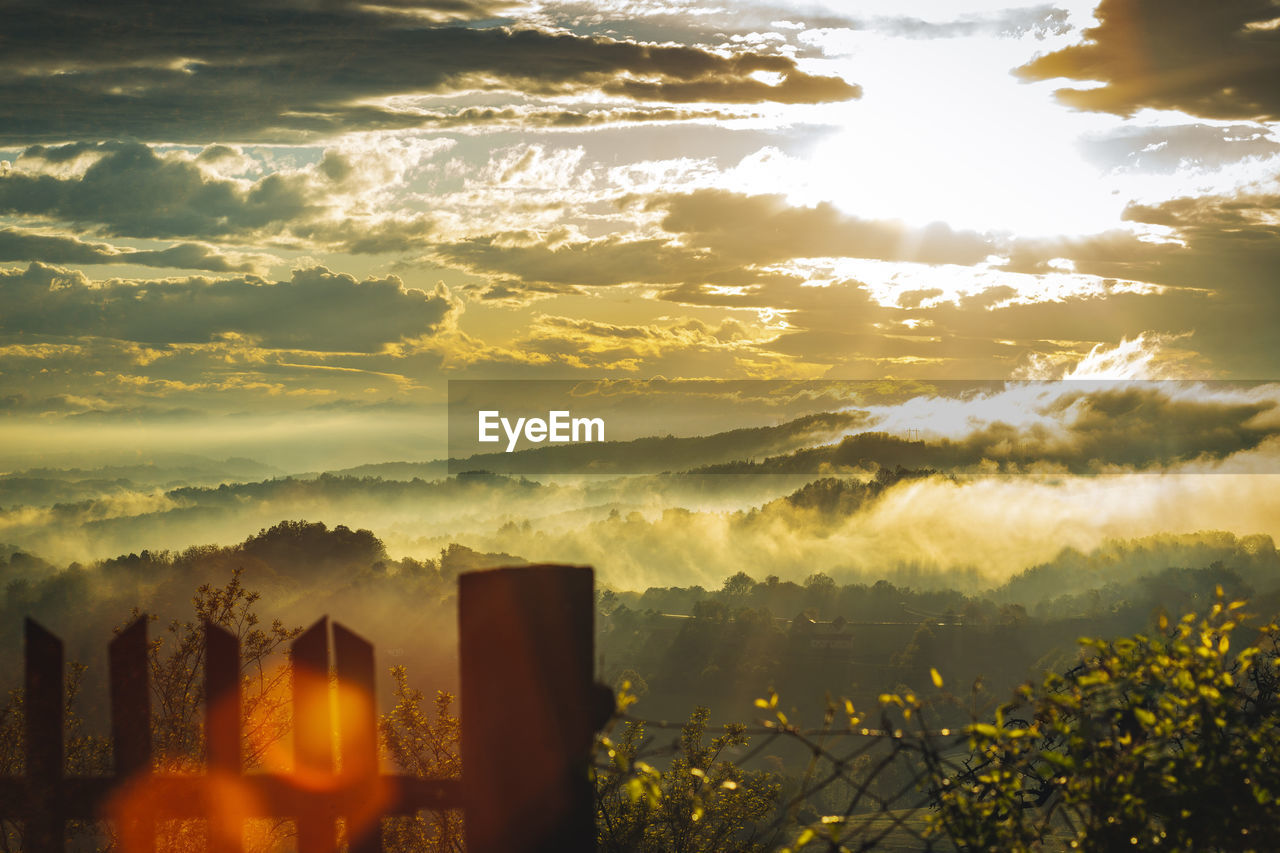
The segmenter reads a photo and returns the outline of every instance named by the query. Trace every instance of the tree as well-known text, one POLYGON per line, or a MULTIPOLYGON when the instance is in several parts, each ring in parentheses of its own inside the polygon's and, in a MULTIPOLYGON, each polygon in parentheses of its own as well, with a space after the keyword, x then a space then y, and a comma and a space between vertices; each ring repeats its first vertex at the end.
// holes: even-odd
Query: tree
MULTIPOLYGON (((748 739, 742 724, 726 724, 722 733, 706 741, 709 709, 698 706, 682 728, 675 754, 666 770, 658 770, 636 759, 645 738, 644 722, 628 722, 616 744, 604 736, 599 743, 609 763, 593 772, 596 792, 598 845, 601 853, 706 853, 730 850, 746 853, 771 850, 777 840, 776 833, 761 829, 761 821, 776 811, 782 786, 775 773, 744 770, 723 756, 726 750, 747 745, 748 739)), ((623 708, 628 702, 625 690, 621 693, 623 708)))
MULTIPOLYGON (((264 629, 254 608, 260 594, 246 590, 241 580, 242 570, 236 568, 226 586, 200 585, 192 599, 193 617, 188 621, 172 620, 164 634, 149 641, 148 657, 152 702, 151 729, 154 769, 163 772, 200 772, 204 762, 203 689, 205 642, 203 625, 206 620, 233 633, 241 642, 242 730, 245 734, 244 761, 248 770, 262 765, 270 749, 289 733, 288 669, 274 661, 281 646, 301 633, 301 628, 287 628, 277 619, 264 629)), ((77 711, 77 700, 85 666, 71 661, 65 674, 65 769, 68 774, 92 776, 110 773, 110 743, 107 738, 89 733, 86 721, 77 711)), ((24 758, 24 690, 12 689, 0 714, 0 775, 21 775, 24 758)), ((190 821, 162 826, 157 839, 159 850, 203 850, 203 830, 190 821)), ((276 820, 257 843, 266 848, 285 836, 288 821, 276 820)), ((8 826, 0 835, 0 851, 21 850, 21 831, 8 826)), ((128 619, 129 624, 140 616, 136 608, 128 619)))
POLYGON ((755 587, 756 583, 753 578, 743 571, 740 571, 725 579, 722 589, 722 593, 731 602, 737 603, 745 599, 755 587))
MULTIPOLYGON (((200 772, 204 765, 205 747, 203 678, 206 653, 204 622, 219 626, 236 636, 240 645, 241 698, 242 754, 245 769, 261 768, 270 752, 290 731, 289 669, 276 659, 283 645, 301 634, 302 627, 286 628, 278 618, 264 628, 254 608, 261 594, 245 589, 242 580, 243 568, 235 568, 226 586, 200 585, 192 599, 193 619, 169 621, 165 634, 150 640, 148 652, 152 698, 152 725, 153 768, 162 772, 200 772)), ((157 833, 157 849, 172 851, 194 851, 204 848, 203 828, 195 822, 187 821, 161 825, 157 833)), ((290 821, 279 817, 258 828, 251 846, 271 850, 292 833, 290 821)), ((140 615, 135 608, 130 623, 140 615)))
MULTIPOLYGON (((100 775, 108 772, 111 764, 110 744, 107 738, 87 732, 84 719, 78 712, 78 696, 86 666, 77 662, 70 662, 66 668, 64 679, 64 772, 70 775, 100 775)), ((21 776, 25 771, 25 691, 20 687, 9 691, 4 706, 0 708, 0 776, 21 776)), ((15 853, 24 849, 24 826, 6 823, 0 827, 0 852, 15 853)))
MULTIPOLYGON (((193 618, 185 621, 173 620, 166 626, 167 634, 150 640, 149 659, 153 705, 152 719, 154 759, 157 769, 170 771, 199 770, 204 759, 203 684, 205 653, 204 622, 209 622, 234 634, 240 642, 245 767, 251 769, 261 766, 268 751, 289 732, 288 669, 275 660, 283 644, 300 635, 302 627, 286 628, 278 618, 264 628, 254 608, 261 594, 244 589, 241 568, 235 568, 226 586, 200 585, 192 599, 193 618)), ((139 615, 135 609, 130 622, 139 615)))
POLYGON ((1089 658, 1074 670, 1023 688, 1018 701, 1001 709, 995 723, 971 726, 975 765, 958 777, 940 779, 938 826, 966 850, 1038 850, 1045 841, 1084 849, 1241 850, 1280 850, 1280 767, 1274 760, 1280 745, 1280 702, 1277 698, 1277 625, 1269 624, 1260 631, 1260 643, 1232 651, 1233 633, 1239 629, 1243 602, 1225 603, 1220 599, 1206 617, 1186 616, 1174 627, 1162 618, 1158 637, 1140 635, 1116 641, 1086 640, 1089 658))
POLYGON ((804 584, 806 603, 820 612, 828 609, 833 605, 838 588, 834 580, 824 572, 815 572, 806 577, 804 584))
MULTIPOLYGON (((437 691, 434 701, 434 719, 424 710, 425 694, 409 685, 404 667, 396 666, 391 671, 395 686, 396 705, 379 719, 379 731, 383 745, 396 764, 411 774, 432 778, 458 778, 462 773, 459 753, 460 721, 451 711, 454 697, 446 691, 437 691)), ((419 815, 391 822, 385 838, 387 849, 398 851, 461 851, 463 847, 461 816, 457 811, 437 811, 428 816, 419 815)))

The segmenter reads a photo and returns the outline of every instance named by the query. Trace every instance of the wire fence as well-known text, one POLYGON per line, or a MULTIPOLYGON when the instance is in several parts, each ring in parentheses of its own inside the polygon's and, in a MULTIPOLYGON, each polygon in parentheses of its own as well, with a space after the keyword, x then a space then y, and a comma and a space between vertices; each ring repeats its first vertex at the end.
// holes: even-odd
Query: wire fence
MULTIPOLYGON (((749 825, 731 826, 723 849, 763 851, 953 851, 969 848, 944 815, 944 790, 956 786, 973 798, 1004 797, 1007 787, 996 784, 991 773, 997 760, 974 750, 968 728, 930 728, 909 719, 897 725, 886 710, 878 727, 833 724, 835 715, 829 710, 823 727, 806 728, 790 724, 783 713, 755 725, 726 727, 742 745, 729 756, 716 756, 741 772, 781 766, 780 755, 790 758, 789 771, 770 769, 753 771, 770 775, 778 782, 772 809, 749 825)), ((595 773, 621 775, 630 780, 651 777, 669 799, 681 800, 682 785, 672 774, 692 774, 694 794, 683 798, 691 819, 741 821, 731 807, 718 809, 718 799, 738 785, 714 765, 697 767, 691 759, 690 723, 646 719, 620 713, 612 730, 622 732, 618 740, 632 744, 622 761, 606 752, 596 756, 595 773)), ((1024 795, 1006 806, 1032 812, 1045 850, 1066 848, 1073 829, 1054 808, 1054 779, 1038 776, 1020 787, 1024 795)), ((602 850, 609 850, 606 828, 601 825, 602 850)), ((632 784, 626 794, 635 799, 638 786, 632 784)), ((1015 719, 1005 725, 1026 725, 1015 719)))
POLYGON ((261 819, 291 821, 299 853, 414 853, 464 847, 472 853, 599 850, 604 853, 924 850, 949 851, 967 848, 947 811, 948 793, 956 791, 1032 818, 1041 848, 1054 847, 1056 779, 1033 765, 1003 766, 1000 755, 975 749, 970 729, 925 726, 926 709, 913 697, 884 696, 877 727, 865 726, 850 704, 829 704, 821 726, 806 728, 787 719, 775 694, 756 702, 766 719, 713 732, 705 708, 685 722, 645 719, 626 712, 634 698, 624 686, 617 711, 594 751, 592 739, 615 705, 613 693, 592 679, 592 579, 589 568, 543 566, 467 573, 460 577, 459 616, 460 666, 466 710, 451 747, 461 751, 465 773, 437 778, 380 771, 373 646, 342 627, 322 619, 295 639, 291 648, 293 767, 282 773, 250 772, 246 757, 239 638, 211 623, 204 626, 203 772, 169 773, 153 761, 151 666, 146 618, 140 618, 108 644, 112 775, 78 776, 66 759, 64 649, 58 637, 28 621, 25 635, 22 727, 10 750, 22 757, 0 775, 0 850, 59 851, 96 821, 111 821, 115 849, 127 853, 155 852, 166 822, 199 820, 205 827, 188 849, 243 853, 245 825, 261 819), (422 823, 423 813, 462 812, 466 818, 436 832, 422 823), (1026 776, 1008 786, 1002 772, 1026 776))

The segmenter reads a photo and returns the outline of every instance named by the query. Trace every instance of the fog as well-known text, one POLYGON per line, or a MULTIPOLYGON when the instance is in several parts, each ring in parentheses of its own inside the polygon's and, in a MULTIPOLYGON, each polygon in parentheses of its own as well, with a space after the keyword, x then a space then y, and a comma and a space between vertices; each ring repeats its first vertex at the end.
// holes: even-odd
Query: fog
MULTIPOLYGON (((232 545, 284 519, 305 520, 372 530, 393 558, 429 559, 454 542, 481 552, 505 552, 532 560, 593 564, 604 583, 620 589, 697 584, 711 587, 740 570, 798 581, 819 570, 839 579, 907 578, 917 585, 990 588, 1068 548, 1087 552, 1107 541, 1215 530, 1238 536, 1280 536, 1280 386, 1253 383, 1021 382, 977 385, 874 401, 859 409, 700 436, 670 436, 608 444, 610 457, 623 468, 641 457, 670 464, 667 474, 593 474, 593 446, 564 457, 562 473, 505 475, 473 471, 445 477, 443 461, 370 464, 320 475, 303 472, 288 477, 272 462, 162 454, 126 465, 16 471, 0 478, 0 542, 60 566, 149 550, 181 550, 193 544, 232 545)), ((540 467, 538 450, 505 454, 515 466, 540 467)), ((487 457, 461 461, 459 468, 493 459, 487 457)))

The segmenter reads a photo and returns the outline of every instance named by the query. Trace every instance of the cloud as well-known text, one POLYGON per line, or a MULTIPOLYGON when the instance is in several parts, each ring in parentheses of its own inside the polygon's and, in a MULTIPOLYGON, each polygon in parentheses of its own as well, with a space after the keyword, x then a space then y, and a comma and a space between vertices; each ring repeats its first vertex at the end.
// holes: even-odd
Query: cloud
POLYGON ((669 285, 685 296, 695 295, 704 286, 752 287, 795 276, 765 268, 800 257, 850 257, 929 264, 975 264, 992 254, 996 244, 986 236, 936 223, 918 229, 897 221, 864 219, 845 214, 827 202, 811 207, 790 206, 781 195, 752 195, 717 189, 705 189, 683 194, 663 194, 623 200, 657 217, 667 235, 641 238, 616 235, 576 241, 564 233, 514 232, 482 235, 434 247, 428 259, 492 279, 485 292, 489 298, 514 298, 524 291, 555 293, 582 287, 646 284, 669 285))
MULTIPOLYGON (((847 435, 842 441, 769 459, 753 470, 759 473, 805 473, 826 470, 874 470, 878 467, 930 468, 949 474, 959 473, 1108 474, 1131 470, 1166 471, 1183 464, 1199 465, 1202 473, 1236 453, 1237 471, 1274 472, 1280 432, 1275 385, 1246 387, 1212 383, 1111 381, 1071 377, 1071 381, 1016 383, 992 391, 979 388, 978 383, 942 384, 936 393, 922 393, 902 406, 866 406, 869 432, 847 435), (903 440, 900 434, 910 428, 923 429, 924 441, 903 440)), ((720 466, 714 472, 733 472, 734 466, 720 466)))
MULTIPOLYGON (((1280 439, 1277 386, 1231 383, 1113 381, 1083 378, 1077 369, 1064 381, 1001 383, 955 382, 813 382, 808 387, 844 396, 825 433, 770 452, 759 446, 731 455, 743 433, 725 428, 737 424, 735 406, 727 399, 681 399, 683 384, 635 382, 635 389, 651 388, 646 403, 664 412, 668 424, 680 422, 685 411, 696 406, 721 416, 715 433, 700 440, 724 446, 701 461, 676 463, 659 441, 541 448, 469 459, 465 468, 514 473, 669 470, 714 465, 712 473, 801 474, 896 467, 932 468, 947 474, 985 472, 997 465, 1002 473, 1113 473, 1117 471, 1164 469, 1194 460, 1220 460, 1280 439), (720 463, 771 456, 751 469, 720 463), (900 438, 907 430, 923 431, 924 441, 900 438), (870 401, 878 394, 899 399, 870 401), (648 463, 637 461, 648 452, 648 463)), ((561 408, 588 411, 630 431, 640 419, 621 410, 627 391, 595 395, 571 383, 540 385, 528 390, 518 385, 479 383, 459 386, 454 425, 459 438, 451 446, 451 455, 488 454, 494 449, 471 441, 477 409, 533 412, 561 408)), ((1275 455, 1256 455, 1251 461, 1256 472, 1277 471, 1275 455)), ((613 333, 622 338, 647 337, 647 330, 625 329, 613 333)), ((777 383, 759 383, 760 390, 786 391, 777 383)), ((733 383, 724 383, 724 398, 735 391, 733 383)), ((614 330, 591 330, 602 337, 614 330)))
POLYGON ((953 20, 935 21, 906 17, 880 17, 858 22, 860 29, 866 29, 892 36, 915 39, 962 38, 980 36, 1003 38, 1020 38, 1032 33, 1037 39, 1043 39, 1048 35, 1062 35, 1070 30, 1068 11, 1047 4, 1024 8, 1008 8, 992 14, 965 15, 953 20))
POLYGON ((1280 208, 1280 192, 1242 192, 1227 196, 1185 196, 1150 205, 1133 203, 1125 209, 1124 218, 1130 221, 1159 225, 1177 229, 1181 235, 1195 238, 1237 241, 1240 249, 1249 244, 1262 245, 1273 251, 1280 247, 1280 225, 1275 222, 1275 211, 1280 208))
POLYGON ((1079 146, 1086 160, 1109 171, 1163 174, 1173 174, 1186 168, 1215 169, 1248 158, 1265 158, 1280 153, 1280 142, 1275 141, 1262 129, 1253 125, 1216 126, 1203 124, 1187 124, 1178 126, 1140 128, 1124 127, 1102 134, 1082 139, 1079 146))
POLYGON ((1077 471, 1123 465, 1145 470, 1203 457, 1219 459, 1244 450, 1251 450, 1278 434, 1274 426, 1261 425, 1258 416, 1276 410, 1275 398, 1246 402, 1219 396, 1187 383, 1171 383, 1172 388, 1146 384, 1102 383, 1102 387, 1073 393, 1069 381, 1060 395, 1045 407, 1047 413, 1062 419, 1062 431, 1034 430, 1022 434, 997 423, 966 438, 961 444, 970 452, 983 455, 1009 452, 1010 442, 1024 441, 1020 451, 1038 462, 1058 463, 1077 471))
POLYGON ((551 292, 581 286, 607 286, 644 282, 669 283, 698 266, 705 266, 696 255, 663 239, 630 239, 615 236, 557 244, 548 242, 545 236, 524 232, 484 235, 436 247, 429 257, 438 263, 497 278, 496 288, 486 291, 490 298, 506 297, 530 286, 546 285, 551 292))
POLYGON ((1066 78, 1104 83, 1098 88, 1063 88, 1056 93, 1062 102, 1080 109, 1104 111, 1128 116, 1144 108, 1175 110, 1212 119, 1280 120, 1280 34, 1276 22, 1280 12, 1271 0, 1224 0, 1208 4, 1195 0, 1102 0, 1094 13, 1100 24, 1084 31, 1085 41, 1039 57, 1014 72, 1027 81, 1066 78))
POLYGON ((867 375, 874 370, 942 370, 957 375, 1005 375, 1017 365, 1045 357, 1058 366, 1082 356, 1096 345, 1194 332, 1177 356, 1181 370, 1252 377, 1273 375, 1280 365, 1275 352, 1255 344, 1280 305, 1273 283, 1280 256, 1280 232, 1273 220, 1280 196, 1264 188, 1228 196, 1185 197, 1152 204, 1131 204, 1123 215, 1132 225, 1080 237, 1024 238, 957 230, 940 223, 922 227, 849 215, 828 204, 792 206, 780 195, 753 195, 718 189, 624 197, 622 208, 650 219, 648 231, 586 239, 570 229, 491 233, 436 246, 426 259, 479 276, 482 298, 519 303, 543 296, 599 287, 648 286, 667 302, 772 312, 782 333, 766 346, 772 353, 867 375), (944 286, 897 266, 906 261, 921 273, 936 269, 944 286))
POLYGON ((16 228, 0 228, 0 261, 38 261, 56 264, 128 264, 141 266, 203 270, 215 272, 254 272, 259 266, 253 262, 228 255, 208 246, 189 243, 178 244, 162 250, 141 250, 83 241, 73 236, 44 234, 16 228))
POLYGON ((1075 358, 1062 352, 1053 357, 1045 357, 1038 353, 1030 353, 1027 361, 1015 373, 1016 378, 1037 379, 1099 379, 1103 380, 1136 379, 1154 380, 1191 378, 1197 374, 1204 375, 1207 371, 1194 369, 1195 353, 1178 349, 1174 344, 1191 336, 1190 332, 1178 335, 1144 332, 1131 339, 1122 337, 1119 343, 1112 348, 1099 343, 1082 356, 1075 358))
POLYGON ((909 582, 951 586, 1002 581, 1032 565, 1053 560, 1065 545, 1086 552, 1110 539, 1151 536, 1173 531, 1224 530, 1239 536, 1278 535, 1276 475, 1121 475, 1104 477, 995 477, 958 481, 936 478, 902 482, 850 513, 826 513, 779 500, 749 512, 674 509, 658 500, 630 514, 625 503, 616 516, 583 523, 583 513, 565 513, 560 517, 538 516, 528 531, 515 522, 497 532, 477 526, 462 539, 475 548, 502 548, 534 561, 561 559, 595 565, 607 582, 626 588, 699 583, 714 587, 745 565, 757 576, 771 574, 798 579, 818 568, 837 577, 882 578, 900 569, 924 571, 909 582))
POLYGON ((1132 205, 1126 216, 1138 225, 1081 237, 1032 239, 957 230, 940 223, 922 227, 849 215, 828 204, 792 206, 780 195, 752 195, 720 189, 623 197, 622 209, 648 218, 648 231, 586 239, 570 229, 490 233, 436 246, 426 259, 482 277, 476 288, 484 299, 521 303, 543 296, 601 287, 648 286, 669 303, 769 312, 778 332, 762 349, 795 365, 828 365, 846 375, 938 371, 951 376, 995 376, 1044 358, 1059 367, 1101 344, 1112 346, 1146 333, 1156 337, 1206 327, 1177 356, 1201 376, 1206 358, 1239 375, 1265 376, 1274 357, 1223 330, 1256 326, 1275 297, 1266 283, 1280 257, 1268 211, 1277 205, 1270 195, 1186 199, 1148 207, 1132 205), (1142 233, 1152 225, 1164 228, 1164 240, 1142 233))
POLYGON ((658 370, 677 365, 692 373, 698 372, 697 363, 709 372, 714 370, 712 357, 719 356, 717 367, 723 369, 731 364, 734 356, 781 363, 787 359, 769 351, 768 344, 777 336, 775 332, 729 318, 714 326, 697 319, 641 324, 620 324, 551 315, 539 314, 516 342, 521 350, 553 356, 569 365, 629 371, 658 370))
MULTIPOLYGON (((374 145, 353 143, 326 149, 318 162, 298 168, 278 167, 255 180, 242 176, 270 168, 225 145, 211 145, 195 156, 184 150, 162 150, 136 143, 78 143, 55 147, 33 146, 23 151, 14 167, 0 171, 0 212, 24 217, 28 220, 54 220, 79 229, 117 237, 161 239, 184 237, 218 241, 259 241, 360 254, 400 251, 416 245, 435 225, 428 215, 404 209, 386 188, 401 185, 416 175, 426 161, 452 145, 452 140, 384 140, 374 145)), ((218 261, 202 258, 197 246, 174 246, 163 255, 134 254, 127 262, 173 266, 175 260, 213 271, 253 269, 249 266, 204 266, 218 261)), ((102 263, 106 254, 64 247, 65 258, 30 256, 34 259, 74 263, 102 263)))
POLYGON ((669 107, 631 108, 605 108, 585 110, 517 107, 467 107, 456 110, 426 110, 419 113, 419 126, 433 129, 478 128, 528 129, 533 128, 576 129, 644 123, 717 122, 758 117, 757 113, 712 109, 696 109, 669 107))
POLYGON ((11 0, 3 5, 6 38, 0 76, 0 145, 87 138, 121 138, 175 142, 223 140, 288 142, 347 131, 410 128, 425 123, 416 108, 392 99, 479 89, 525 92, 534 95, 594 94, 602 90, 634 99, 684 103, 692 101, 812 103, 857 98, 860 88, 837 78, 805 73, 790 57, 746 49, 728 53, 710 48, 648 43, 544 29, 492 26, 492 16, 511 4, 435 1, 385 4, 286 2, 147 5, 131 0, 62 2, 54 6, 11 0), (752 75, 761 71, 781 74, 777 84, 764 84, 752 75), (36 104, 57 104, 57 109, 31 109, 36 104))
MULTIPOLYGON (((1280 292, 1275 289, 1275 271, 1280 265, 1280 229, 1274 214, 1280 207, 1280 193, 1274 180, 1227 195, 1186 196, 1150 203, 1130 203, 1122 214, 1133 226, 1081 237, 1013 240, 1009 244, 1003 269, 1034 275, 1049 275, 1058 259, 1067 259, 1076 274, 1099 277, 1108 287, 1091 301, 1058 309, 1026 308, 999 312, 1010 327, 1045 338, 1117 342, 1144 332, 1178 334, 1193 331, 1189 344, 1212 361, 1218 369, 1243 378, 1269 377, 1280 371, 1280 353, 1257 343, 1270 337, 1269 318, 1280 312, 1280 292), (1142 281, 1155 287, 1127 292, 1116 284, 1142 281)), ((968 316, 950 315, 950 320, 970 328, 986 327, 994 335, 990 312, 970 312, 968 316)))
POLYGON ((406 357, 392 354, 261 348, 245 337, 230 335, 211 343, 138 343, 99 337, 50 337, 27 334, 0 336, 0 340, 27 342, 0 344, 0 403, 7 415, 0 444, 4 467, 42 465, 58 458, 77 464, 101 464, 103 459, 124 458, 138 450, 188 452, 197 447, 216 456, 247 456, 269 459, 294 471, 368 461, 370 454, 386 459, 415 459, 444 454, 444 436, 437 405, 432 402, 439 374, 437 357, 406 357))
POLYGON ((431 335, 449 323, 457 305, 443 287, 430 294, 405 287, 397 277, 360 280, 319 267, 295 271, 289 281, 272 283, 253 277, 229 279, 186 278, 157 281, 91 281, 80 273, 34 263, 25 271, 0 271, 0 289, 6 309, 0 317, 0 331, 30 335, 95 336, 147 343, 194 343, 214 341, 231 335, 255 339, 261 346, 335 352, 375 352, 390 344, 431 335))
POLYGON ((809 208, 788 205, 782 195, 749 195, 726 190, 708 189, 679 195, 661 195, 645 201, 646 209, 666 211, 660 223, 666 231, 681 235, 682 241, 752 265, 806 257, 851 257, 933 264, 973 264, 985 259, 993 250, 991 239, 971 231, 956 231, 940 221, 918 229, 897 221, 864 219, 843 213, 826 201, 809 208))
POLYGON ((605 83, 602 88, 606 93, 623 95, 639 100, 652 100, 678 103, 701 102, 736 103, 757 103, 768 101, 791 104, 818 103, 853 99, 861 97, 861 87, 852 85, 837 77, 818 77, 788 71, 778 83, 772 84, 753 79, 728 76, 721 78, 706 76, 693 80, 642 80, 622 79, 605 83))
MULTIPOLYGON (((224 237, 258 231, 280 232, 287 224, 318 212, 310 196, 305 175, 271 174, 253 183, 210 177, 192 160, 175 154, 166 156, 138 143, 110 143, 88 149, 99 157, 79 175, 63 177, 15 168, 0 176, 0 211, 11 214, 57 218, 69 222, 97 225, 115 236, 168 238, 177 236, 224 237)), ((85 154, 87 146, 73 145, 56 148, 34 147, 25 151, 19 165, 63 162, 85 154)))
POLYGON ((1280 267, 1280 225, 1274 217, 1280 206, 1280 193, 1258 192, 1230 196, 1184 197, 1153 205, 1132 205, 1124 211, 1126 219, 1171 228, 1180 242, 1154 250, 1139 273, 1149 280, 1209 290, 1214 296, 1206 301, 1203 314, 1186 318, 1184 328, 1196 328, 1196 341, 1241 376, 1273 377, 1280 368, 1280 358, 1273 347, 1257 345, 1271 336, 1270 319, 1280 313, 1280 293, 1275 286, 1275 270, 1280 267))

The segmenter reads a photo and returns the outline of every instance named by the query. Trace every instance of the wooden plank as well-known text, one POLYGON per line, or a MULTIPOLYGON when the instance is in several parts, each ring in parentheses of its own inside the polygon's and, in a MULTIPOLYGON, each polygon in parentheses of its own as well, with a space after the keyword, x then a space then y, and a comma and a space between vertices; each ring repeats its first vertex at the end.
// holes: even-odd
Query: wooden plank
POLYGON ((463 809, 464 803, 461 782, 456 779, 436 779, 397 775, 389 777, 389 787, 393 794, 393 798, 385 807, 384 814, 388 816, 397 815, 409 816, 423 810, 463 809))
POLYGON ((595 850, 594 806, 586 768, 594 732, 600 722, 602 693, 593 683, 593 573, 589 567, 541 565, 463 573, 459 579, 459 621, 464 819, 467 853, 544 853, 595 850))
POLYGON ((31 619, 25 619, 25 651, 24 696, 27 790, 24 842, 24 849, 30 853, 63 853, 65 842, 65 817, 61 806, 60 785, 64 769, 64 659, 63 644, 58 638, 31 619))
MULTIPOLYGON (((330 709, 328 619, 324 616, 295 640, 291 647, 293 732, 294 738, 294 774, 303 785, 319 791, 334 784, 333 768, 332 721, 330 709)), ((298 810, 293 816, 297 822, 298 838, 298 853, 334 853, 336 846, 335 813, 317 799, 312 804, 298 810)))
POLYGON ((243 849, 243 815, 236 812, 241 806, 241 797, 219 796, 219 791, 245 787, 242 777, 242 697, 239 641, 237 636, 205 620, 204 627, 206 646, 205 693, 207 769, 213 785, 209 804, 209 830, 206 834, 209 853, 240 853, 243 849))
MULTIPOLYGON (((146 778, 151 774, 151 725, 148 660, 147 617, 144 613, 114 639, 108 647, 112 738, 116 782, 118 786, 133 786, 134 791, 151 790, 146 778)), ((129 853, 149 853, 155 849, 155 819, 153 798, 136 796, 128 799, 127 813, 118 815, 122 848, 129 853)))
MULTIPOLYGON (((66 821, 108 818, 117 822, 123 852, 144 853, 155 850, 157 819, 209 819, 208 847, 221 853, 240 853, 245 817, 293 817, 298 821, 298 853, 334 853, 336 847, 335 817, 345 815, 351 831, 352 853, 371 853, 382 848, 381 818, 463 807, 469 802, 462 781, 379 774, 374 646, 346 628, 334 625, 336 670, 343 693, 357 700, 343 700, 339 717, 343 773, 334 774, 333 720, 330 705, 328 622, 321 618, 292 646, 295 766, 294 773, 243 775, 242 696, 238 639, 227 631, 206 622, 205 673, 207 775, 155 774, 152 764, 148 619, 144 614, 123 630, 108 646, 114 777, 65 778, 63 647, 59 639, 30 619, 26 624, 26 777, 0 777, 0 816, 26 823, 24 849, 38 853, 64 853, 66 821), (233 814, 220 814, 221 782, 232 779, 243 807, 233 814)), ((589 640, 591 594, 589 577, 584 597, 574 607, 586 603, 589 640)), ((591 653, 587 648, 583 672, 589 680, 591 653)), ((558 843, 553 849, 583 849, 558 843)))
POLYGON ((339 693, 339 732, 344 784, 357 793, 357 802, 345 814, 351 853, 378 853, 382 848, 382 824, 379 813, 388 797, 384 786, 378 776, 376 698, 374 647, 370 643, 338 623, 333 624, 336 669, 339 693))
POLYGON ((144 613, 109 643, 109 670, 114 764, 116 776, 122 781, 133 775, 149 772, 151 757, 151 722, 149 688, 147 618, 144 613))

